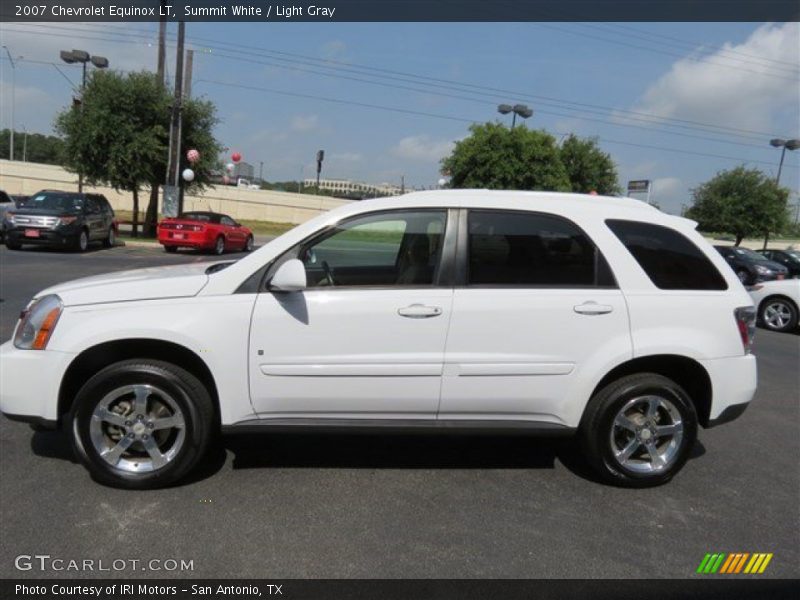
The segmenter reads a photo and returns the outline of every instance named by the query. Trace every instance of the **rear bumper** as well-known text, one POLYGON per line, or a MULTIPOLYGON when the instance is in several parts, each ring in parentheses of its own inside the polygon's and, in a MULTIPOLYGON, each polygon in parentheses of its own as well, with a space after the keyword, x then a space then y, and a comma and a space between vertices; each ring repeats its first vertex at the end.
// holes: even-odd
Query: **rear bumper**
POLYGON ((158 233, 158 239, 159 243, 165 246, 198 248, 209 249, 214 247, 215 239, 208 239, 205 232, 194 233, 190 232, 187 233, 177 232, 161 229, 158 233))
POLYGON ((744 356, 710 360, 703 360, 699 361, 709 374, 712 385, 712 402, 708 418, 708 428, 737 419, 744 411, 756 392, 757 384, 757 364, 755 355, 744 355, 744 356))

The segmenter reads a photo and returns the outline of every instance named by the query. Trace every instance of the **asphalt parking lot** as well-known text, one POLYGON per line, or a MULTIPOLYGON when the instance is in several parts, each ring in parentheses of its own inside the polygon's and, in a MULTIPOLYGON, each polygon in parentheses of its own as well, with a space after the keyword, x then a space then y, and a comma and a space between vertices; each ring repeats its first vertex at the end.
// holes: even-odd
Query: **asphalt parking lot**
MULTIPOLYGON (((692 577, 706 552, 770 552, 775 554, 763 578, 800 576, 800 374, 800 335, 758 331, 754 350, 759 358, 760 388, 754 403, 739 421, 711 430, 702 430, 692 459, 674 481, 657 489, 630 490, 607 487, 588 479, 568 442, 514 437, 336 436, 289 435, 228 437, 192 481, 176 488, 147 492, 127 492, 99 486, 73 458, 66 440, 60 433, 34 433, 25 425, 0 419, 0 578, 116 576, 372 578, 692 577), (96 572, 15 570, 15 556, 44 554, 68 560, 167 559, 193 560, 193 571, 96 572)), ((192 253, 166 254, 159 249, 122 247, 79 255, 34 249, 14 252, 0 247, 0 338, 10 338, 19 311, 39 289, 67 280, 109 271, 216 258, 192 253)))

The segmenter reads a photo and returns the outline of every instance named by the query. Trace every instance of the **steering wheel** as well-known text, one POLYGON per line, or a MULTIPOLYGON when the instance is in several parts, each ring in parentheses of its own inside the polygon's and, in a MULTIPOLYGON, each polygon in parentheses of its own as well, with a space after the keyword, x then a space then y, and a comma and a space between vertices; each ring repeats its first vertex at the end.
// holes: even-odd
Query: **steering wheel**
POLYGON ((320 263, 323 269, 326 277, 326 280, 329 286, 334 286, 336 285, 333 274, 333 271, 327 261, 324 260, 320 263))

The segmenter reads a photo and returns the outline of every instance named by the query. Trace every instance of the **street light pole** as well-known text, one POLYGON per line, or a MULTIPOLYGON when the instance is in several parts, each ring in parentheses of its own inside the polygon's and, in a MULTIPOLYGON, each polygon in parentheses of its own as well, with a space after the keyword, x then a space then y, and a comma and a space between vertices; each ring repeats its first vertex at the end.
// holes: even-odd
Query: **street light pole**
MULTIPOLYGON (((60 51, 60 57, 65 63, 72 64, 79 61, 82 65, 82 80, 80 92, 81 96, 80 106, 80 110, 83 111, 83 102, 86 85, 87 69, 87 63, 90 62, 98 69, 103 69, 109 67, 109 62, 107 58, 100 56, 94 56, 86 51, 73 49, 72 51, 60 51)), ((78 192, 83 192, 83 175, 82 170, 78 170, 78 192)))
POLYGON ((533 115, 533 110, 522 104, 518 104, 513 106, 506 104, 502 104, 497 107, 498 112, 501 114, 513 113, 511 129, 513 130, 515 126, 517 116, 526 119, 533 115))
POLYGON ((12 68, 11 102, 11 120, 10 139, 9 158, 12 162, 14 159, 14 141, 15 119, 15 75, 16 67, 15 62, 7 45, 2 45, 6 52, 12 68))
MULTIPOLYGON (((787 140, 779 138, 770 140, 770 145, 777 148, 782 148, 781 152, 781 156, 775 182, 776 186, 779 185, 785 154, 787 149, 793 151, 800 148, 800 139, 789 139, 787 140)), ((767 249, 769 238, 769 230, 765 232, 764 249, 767 249)))

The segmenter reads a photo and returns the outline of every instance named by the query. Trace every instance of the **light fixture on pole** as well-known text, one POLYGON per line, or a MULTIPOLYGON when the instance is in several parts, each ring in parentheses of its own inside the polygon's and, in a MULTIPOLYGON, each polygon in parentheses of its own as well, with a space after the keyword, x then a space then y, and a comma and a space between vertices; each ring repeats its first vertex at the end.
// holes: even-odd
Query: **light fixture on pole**
POLYGON ((516 117, 519 116, 525 119, 530 118, 533 114, 533 110, 526 105, 520 104, 513 105, 505 104, 500 104, 497 109, 499 113, 504 115, 509 113, 513 113, 511 130, 515 127, 516 117))

